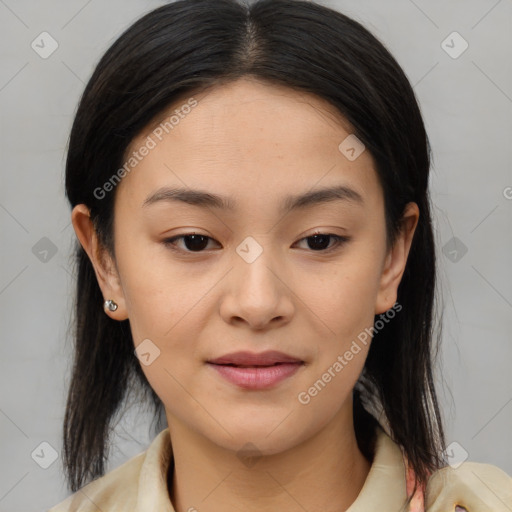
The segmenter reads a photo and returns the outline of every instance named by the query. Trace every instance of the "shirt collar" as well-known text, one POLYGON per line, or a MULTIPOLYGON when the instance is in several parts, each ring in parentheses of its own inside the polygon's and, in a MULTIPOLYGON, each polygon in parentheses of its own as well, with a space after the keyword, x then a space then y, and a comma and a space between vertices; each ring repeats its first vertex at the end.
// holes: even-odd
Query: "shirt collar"
POLYGON ((407 500, 406 489, 405 467, 401 449, 379 425, 377 429, 377 435, 374 458, 370 470, 363 486, 357 498, 346 512, 365 512, 376 509, 393 512, 402 510, 407 500))
POLYGON ((168 427, 157 435, 148 448, 144 462, 142 466, 139 478, 139 489, 136 512, 146 512, 150 510, 157 510, 160 512, 176 512, 170 500, 167 484, 167 477, 170 466, 173 462, 173 454, 169 430, 168 427))

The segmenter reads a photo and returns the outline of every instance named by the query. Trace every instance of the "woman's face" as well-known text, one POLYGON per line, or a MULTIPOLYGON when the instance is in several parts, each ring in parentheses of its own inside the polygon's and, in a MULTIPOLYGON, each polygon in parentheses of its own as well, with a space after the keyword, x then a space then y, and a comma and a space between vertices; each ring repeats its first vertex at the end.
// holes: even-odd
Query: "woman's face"
MULTIPOLYGON (((351 392, 365 362, 375 314, 383 313, 394 305, 411 238, 400 239, 392 252, 386 253, 384 201, 371 155, 350 138, 350 129, 327 103, 308 94, 244 79, 194 96, 177 103, 161 120, 168 121, 176 108, 182 113, 163 129, 156 124, 132 142, 126 157, 138 150, 137 162, 117 186, 114 215, 115 263, 112 272, 102 272, 99 260, 94 260, 104 297, 118 302, 118 311, 107 313, 118 321, 128 318, 144 374, 165 405, 169 425, 181 425, 228 449, 237 450, 249 441, 263 453, 276 453, 304 441, 326 426, 335 416, 351 418, 351 392), (283 353, 260 361, 232 358, 234 352, 257 354, 269 351, 283 353), (209 362, 225 356, 224 366, 209 362), (256 362, 259 368, 242 368, 256 362), (179 110, 183 104, 196 106, 179 110)), ((409 235, 414 231, 416 219, 412 214, 409 235)))

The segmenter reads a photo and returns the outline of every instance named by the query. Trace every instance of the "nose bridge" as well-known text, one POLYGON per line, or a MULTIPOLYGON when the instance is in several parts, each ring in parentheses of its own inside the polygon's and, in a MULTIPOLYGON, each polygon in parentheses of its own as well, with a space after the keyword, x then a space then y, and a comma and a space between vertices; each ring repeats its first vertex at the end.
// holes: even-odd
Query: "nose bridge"
POLYGON ((233 266, 231 296, 227 302, 228 306, 224 307, 224 313, 233 316, 243 319, 253 326, 263 326, 274 318, 278 317, 282 319, 291 315, 292 306, 287 287, 279 276, 280 263, 275 260, 274 253, 269 245, 272 237, 257 237, 248 236, 237 246, 233 266))
POLYGON ((237 272, 241 279, 240 283, 242 288, 246 288, 249 293, 257 300, 262 296, 268 305, 269 299, 275 297, 278 292, 279 287, 276 282, 276 262, 270 244, 271 237, 258 236, 258 240, 252 236, 248 236, 237 246, 236 251, 239 261, 236 262, 237 272))

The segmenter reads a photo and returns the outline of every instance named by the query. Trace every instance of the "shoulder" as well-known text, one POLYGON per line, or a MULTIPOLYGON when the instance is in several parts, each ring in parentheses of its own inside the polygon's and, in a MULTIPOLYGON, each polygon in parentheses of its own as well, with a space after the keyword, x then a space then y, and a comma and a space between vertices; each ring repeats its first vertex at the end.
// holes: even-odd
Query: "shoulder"
POLYGON ((146 451, 133 457, 115 469, 91 482, 84 486, 66 499, 48 510, 48 512, 96 512, 100 510, 131 510, 137 499, 139 477, 146 455, 146 451))
POLYGON ((425 496, 425 503, 427 512, 446 512, 456 510, 456 506, 464 508, 469 512, 510 512, 512 508, 512 478, 499 468, 493 465, 471 462, 466 462, 456 468, 448 466, 437 471, 430 478, 427 485, 425 496))
POLYGON ((99 510, 113 512, 123 512, 130 511, 145 512, 149 510, 157 510, 161 512, 174 512, 168 496, 167 481, 167 475, 172 459, 172 448, 168 427, 155 437, 146 450, 133 457, 115 469, 84 486, 65 500, 51 508, 48 512, 98 512, 99 510))

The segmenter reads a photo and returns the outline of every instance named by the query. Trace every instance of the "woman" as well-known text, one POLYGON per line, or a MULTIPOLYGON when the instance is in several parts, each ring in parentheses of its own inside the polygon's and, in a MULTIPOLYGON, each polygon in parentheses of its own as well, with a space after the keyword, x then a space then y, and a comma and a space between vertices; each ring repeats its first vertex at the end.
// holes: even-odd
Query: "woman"
POLYGON ((433 381, 435 256, 428 188, 430 147, 415 96, 401 68, 379 41, 357 22, 316 3, 290 0, 262 0, 248 7, 231 0, 182 0, 154 10, 130 27, 105 54, 85 89, 71 132, 66 172, 66 189, 77 239, 76 354, 64 425, 64 460, 72 496, 51 510, 257 511, 470 510, 511 510, 512 480, 499 468, 466 462, 450 468, 444 459, 445 438, 433 381), (110 421, 134 383, 150 395, 157 418, 165 416, 167 425, 144 452, 104 475, 110 421))

